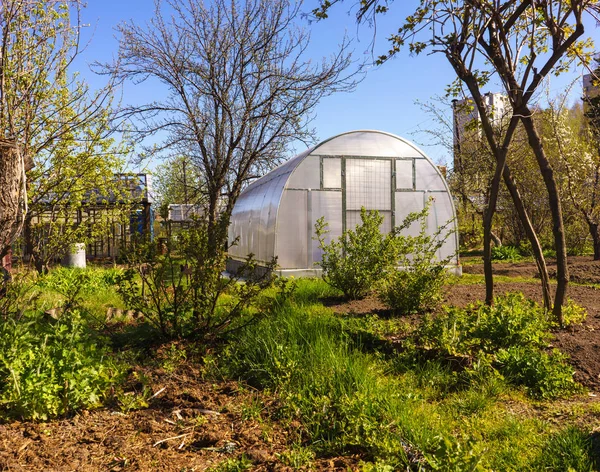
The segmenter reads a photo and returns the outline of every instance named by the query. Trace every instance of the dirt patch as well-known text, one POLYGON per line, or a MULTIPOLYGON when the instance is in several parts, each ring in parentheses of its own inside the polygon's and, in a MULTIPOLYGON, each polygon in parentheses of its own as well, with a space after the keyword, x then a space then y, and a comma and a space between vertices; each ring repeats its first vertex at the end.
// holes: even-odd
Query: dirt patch
MULTIPOLYGON (((592 256, 573 256, 568 258, 569 271, 571 281, 584 284, 600 284, 600 261, 594 261, 592 256)), ((531 262, 519 262, 517 263, 494 263, 493 268, 493 274, 511 277, 540 277, 535 263, 531 262)), ((471 264, 463 265, 463 273, 468 274, 483 274, 483 264, 471 264)), ((547 263, 548 271, 551 278, 556 278, 556 261, 548 258, 547 263)))
MULTIPOLYGON (((189 361, 170 374, 159 368, 144 374, 152 377, 152 391, 163 391, 149 402, 149 408, 124 413, 118 407, 93 411, 84 411, 70 418, 40 423, 18 421, 0 426, 0 470, 21 471, 203 471, 215 466, 224 460, 245 457, 252 462, 252 471, 291 470, 277 456, 302 439, 298 423, 283 426, 268 416, 278 411, 277 400, 235 382, 202 381, 200 372, 189 361)), ((356 470, 359 457, 344 457, 319 460, 319 470, 356 470)))

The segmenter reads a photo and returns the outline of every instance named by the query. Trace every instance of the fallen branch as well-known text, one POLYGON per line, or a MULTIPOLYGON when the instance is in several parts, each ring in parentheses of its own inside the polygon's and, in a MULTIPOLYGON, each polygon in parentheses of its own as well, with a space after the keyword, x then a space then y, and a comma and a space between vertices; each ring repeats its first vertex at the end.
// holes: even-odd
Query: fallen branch
POLYGON ((194 433, 192 432, 183 434, 173 437, 163 439, 156 442, 153 446, 154 447, 155 447, 160 444, 168 441, 185 437, 190 435, 194 433))

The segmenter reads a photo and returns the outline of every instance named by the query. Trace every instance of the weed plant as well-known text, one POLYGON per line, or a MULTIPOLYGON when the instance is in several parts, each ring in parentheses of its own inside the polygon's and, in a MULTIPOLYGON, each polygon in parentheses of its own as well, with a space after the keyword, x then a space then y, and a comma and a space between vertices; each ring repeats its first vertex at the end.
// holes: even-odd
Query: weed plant
POLYGON ((471 306, 466 309, 448 308, 441 315, 428 317, 408 341, 405 356, 423 359, 433 358, 459 366, 468 374, 500 374, 515 385, 523 385, 531 396, 538 398, 554 398, 567 396, 582 390, 573 379, 574 370, 566 362, 568 358, 556 350, 547 350, 551 336, 550 329, 551 325, 544 310, 534 302, 526 299, 522 294, 510 294, 502 297, 497 297, 492 307, 481 304, 471 306))
MULTIPOLYGON (((75 282, 72 287, 73 291, 59 307, 57 320, 32 306, 25 306, 18 312, 4 311, 0 326, 0 416, 27 419, 46 419, 65 414, 84 408, 98 407, 110 396, 112 389, 120 383, 124 375, 124 367, 110 353, 107 342, 89 328, 85 311, 80 304, 78 296, 82 282, 75 282)), ((10 296, 21 292, 16 287, 10 296)))
POLYGON ((492 247, 491 254, 491 258, 493 261, 514 262, 520 261, 523 258, 519 248, 513 246, 503 245, 501 246, 496 246, 492 247))

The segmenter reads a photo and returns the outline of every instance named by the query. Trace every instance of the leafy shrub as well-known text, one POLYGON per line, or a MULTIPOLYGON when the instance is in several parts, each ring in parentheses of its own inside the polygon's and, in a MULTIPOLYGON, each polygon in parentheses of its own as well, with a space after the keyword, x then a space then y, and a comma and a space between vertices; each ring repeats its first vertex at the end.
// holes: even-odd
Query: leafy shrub
MULTIPOLYGON (((214 247, 209 237, 206 221, 197 220, 190 228, 180 234, 175 242, 168 244, 166 254, 159 253, 155 244, 140 244, 128 255, 129 267, 117 280, 118 291, 128 308, 140 313, 166 338, 187 336, 208 339, 222 335, 250 322, 267 309, 259 310, 260 295, 275 282, 271 271, 275 266, 275 259, 270 263, 262 275, 257 272, 257 264, 251 254, 235 276, 227 277, 223 276, 227 254, 225 248, 214 247), (244 283, 239 283, 240 279, 244 279, 244 283)), ((284 290, 285 282, 279 280, 278 287, 284 290)))
POLYGON ((549 353, 528 347, 518 346, 511 346, 510 348, 499 350, 496 356, 499 371, 512 383, 516 385, 524 385, 532 397, 550 399, 565 396, 580 391, 581 387, 577 385, 573 379, 574 369, 566 362, 568 357, 556 350, 549 353))
POLYGON ((111 357, 105 341, 95 335, 88 329, 81 310, 75 301, 77 295, 76 291, 65 303, 57 321, 39 312, 25 312, 18 316, 6 316, 0 325, 0 407, 5 410, 7 416, 24 418, 43 419, 65 414, 83 408, 99 407, 110 393, 111 389, 121 381, 124 368, 111 357))
POLYGON ((380 227, 383 222, 383 216, 376 211, 368 210, 361 208, 361 223, 353 230, 346 230, 341 237, 326 244, 325 237, 328 232, 326 223, 323 217, 319 218, 315 226, 315 233, 320 247, 323 252, 320 265, 323 271, 323 278, 328 284, 342 292, 348 299, 357 299, 364 298, 386 274, 394 263, 394 259, 391 244, 391 236, 384 236, 380 231, 380 227))
POLYGON ((388 276, 382 280, 381 287, 378 292, 379 298, 397 313, 405 314, 433 308, 442 299, 442 288, 447 279, 448 275, 446 268, 452 257, 452 255, 442 260, 437 259, 438 252, 452 232, 446 230, 450 222, 438 228, 433 234, 428 234, 427 227, 427 219, 431 204, 427 204, 422 211, 409 214, 400 226, 395 228, 392 243, 394 258, 397 269, 390 272, 388 276), (413 224, 420 224, 420 231, 418 236, 405 236, 401 233, 413 224))
POLYGON ((521 260, 522 258, 521 254, 518 248, 513 246, 501 245, 503 246, 496 246, 492 247, 491 254, 491 259, 498 261, 508 261, 515 262, 521 260))
POLYGON ((434 234, 427 234, 427 219, 430 203, 422 211, 409 214, 402 223, 389 234, 383 235, 379 230, 384 218, 376 211, 361 210, 361 224, 354 230, 348 230, 339 238, 327 244, 325 238, 327 225, 322 217, 318 220, 315 230, 320 247, 323 252, 321 264, 323 271, 323 279, 331 286, 343 292, 346 297, 351 299, 362 298, 372 291, 377 290, 379 297, 396 312, 407 313, 433 307, 441 297, 441 291, 447 275, 445 268, 451 258, 437 261, 437 253, 451 233, 446 230, 449 223, 437 229, 434 234), (417 237, 403 235, 402 232, 413 224, 420 224, 420 233, 417 237))
POLYGON ((446 359, 465 367, 477 365, 484 370, 496 371, 504 376, 515 385, 524 385, 531 396, 542 398, 555 398, 576 392, 579 388, 573 380, 573 369, 566 363, 567 357, 556 351, 549 354, 545 350, 551 337, 550 330, 551 325, 543 309, 519 293, 495 298, 495 304, 491 307, 481 304, 471 306, 466 309, 448 308, 441 315, 427 318, 408 341, 408 356, 426 352, 442 359, 446 359))

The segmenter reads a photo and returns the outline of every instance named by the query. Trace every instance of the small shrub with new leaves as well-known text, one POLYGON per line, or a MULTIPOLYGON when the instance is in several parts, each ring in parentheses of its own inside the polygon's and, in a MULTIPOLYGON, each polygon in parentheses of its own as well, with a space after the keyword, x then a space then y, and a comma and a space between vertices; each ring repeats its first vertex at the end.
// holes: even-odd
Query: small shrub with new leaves
POLYGON ((347 230, 336 240, 326 243, 327 223, 321 217, 316 224, 316 237, 323 252, 321 264, 323 271, 323 279, 331 286, 343 292, 346 297, 352 299, 362 298, 376 290, 381 300, 398 313, 408 313, 433 307, 441 297, 441 291, 447 275, 445 268, 452 256, 441 260, 437 258, 438 251, 452 233, 447 231, 448 223, 438 228, 433 234, 428 234, 427 219, 430 207, 429 202, 422 211, 409 214, 400 225, 386 236, 379 231, 384 218, 376 211, 361 210, 361 223, 353 230, 347 230), (401 233, 413 224, 420 224, 419 236, 406 236, 401 233))
POLYGON ((421 212, 410 213, 399 227, 395 228, 392 243, 395 263, 398 269, 390 271, 389 275, 382 280, 378 294, 380 299, 395 312, 401 314, 406 314, 434 308, 441 299, 443 286, 447 279, 448 275, 446 268, 451 259, 452 255, 444 259, 437 259, 439 251, 452 232, 447 230, 449 222, 439 228, 430 235, 427 227, 427 219, 431 204, 427 204, 421 212), (418 236, 406 236, 401 233, 413 224, 419 224, 420 230, 418 236))
MULTIPOLYGON (((192 337, 209 341, 247 324, 269 308, 260 304, 261 294, 274 285, 275 279, 272 273, 276 260, 271 261, 263 275, 257 274, 257 263, 252 255, 248 256, 244 264, 235 275, 228 277, 223 276, 227 254, 225 247, 215 247, 208 232, 206 221, 196 220, 187 230, 180 233, 177 239, 167 245, 166 254, 159 253, 155 244, 138 244, 128 256, 129 266, 118 278, 117 289, 127 307, 144 315, 144 319, 155 327, 164 338, 192 337)), ((284 291, 285 281, 278 281, 276 285, 284 291)))
POLYGON ((350 299, 358 299, 363 298, 373 290, 381 279, 389 272, 394 262, 394 255, 391 235, 383 235, 380 231, 380 227, 383 222, 383 216, 376 211, 363 209, 361 211, 361 223, 353 230, 346 230, 341 237, 326 244, 325 237, 328 232, 326 223, 323 217, 319 218, 315 226, 316 237, 323 252, 320 265, 323 271, 323 279, 331 286, 343 292, 344 296, 350 299))

